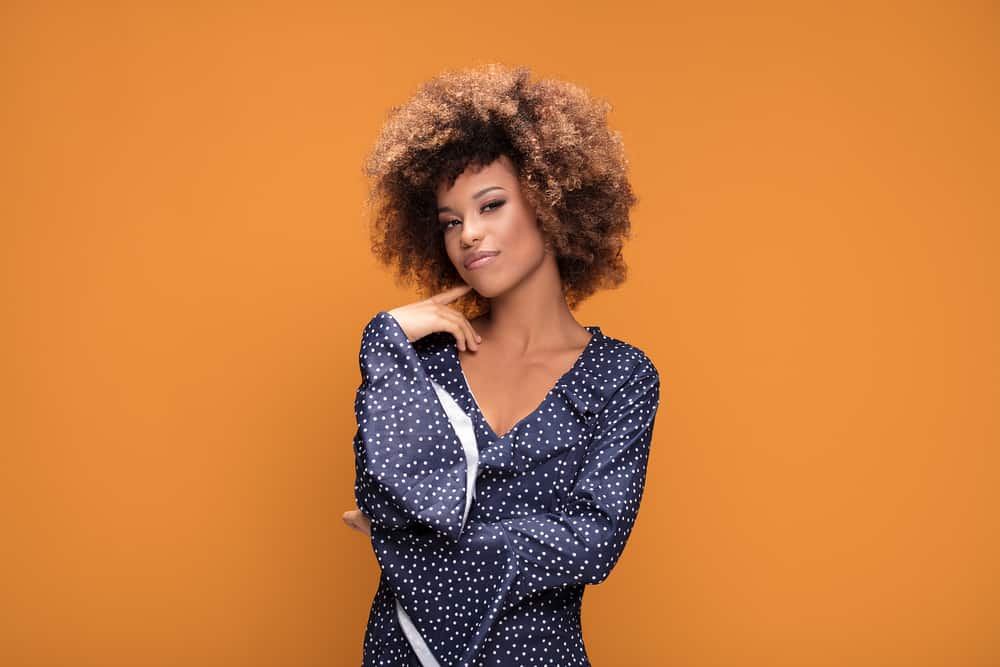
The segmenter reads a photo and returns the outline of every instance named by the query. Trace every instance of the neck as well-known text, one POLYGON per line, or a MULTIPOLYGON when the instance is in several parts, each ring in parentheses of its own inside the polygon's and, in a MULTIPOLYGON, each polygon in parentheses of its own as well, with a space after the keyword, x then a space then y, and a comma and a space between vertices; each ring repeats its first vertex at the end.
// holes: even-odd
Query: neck
POLYGON ((483 318, 485 329, 484 337, 503 341, 504 347, 523 354, 538 348, 576 347, 581 339, 589 337, 589 333, 576 321, 565 300, 554 259, 549 258, 542 266, 513 288, 490 300, 490 310, 483 318))

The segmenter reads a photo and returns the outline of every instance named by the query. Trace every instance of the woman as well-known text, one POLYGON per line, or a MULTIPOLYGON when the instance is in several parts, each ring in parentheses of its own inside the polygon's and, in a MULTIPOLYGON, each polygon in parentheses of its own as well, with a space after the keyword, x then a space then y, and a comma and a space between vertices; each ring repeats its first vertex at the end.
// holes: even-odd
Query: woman
POLYGON ((620 285, 626 272, 620 249, 629 232, 629 209, 637 201, 628 181, 620 137, 606 125, 607 106, 566 81, 530 81, 528 69, 488 66, 443 74, 424 84, 409 102, 393 109, 364 168, 373 183, 368 202, 373 214, 373 247, 378 257, 430 297, 377 314, 363 328, 360 357, 361 382, 355 401, 356 510, 344 514, 345 523, 369 535, 382 572, 365 634, 363 665, 590 665, 581 635, 580 614, 585 585, 603 582, 619 558, 634 524, 643 491, 653 426, 659 403, 659 373, 642 350, 573 319, 572 308, 600 288, 620 285))

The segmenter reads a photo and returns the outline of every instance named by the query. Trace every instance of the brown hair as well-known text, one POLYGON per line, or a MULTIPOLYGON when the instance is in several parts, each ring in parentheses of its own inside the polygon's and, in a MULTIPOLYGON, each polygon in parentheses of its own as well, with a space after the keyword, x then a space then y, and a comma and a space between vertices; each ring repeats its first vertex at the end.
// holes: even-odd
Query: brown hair
MULTIPOLYGON (((627 163, 620 134, 607 128, 606 114, 612 106, 572 83, 553 79, 530 81, 528 68, 488 64, 465 70, 449 70, 424 83, 407 103, 391 108, 373 149, 364 161, 363 173, 372 181, 365 206, 370 220, 371 249, 382 265, 394 267, 398 283, 416 286, 425 297, 464 282, 446 254, 436 211, 436 189, 443 180, 450 186, 469 165, 488 165, 504 153, 514 162, 523 195, 536 212, 543 235, 556 255, 564 296, 570 309, 599 289, 616 287, 626 280, 626 266, 620 252, 630 233, 629 209, 638 202, 627 176, 627 163)), ((488 301, 471 289, 457 304, 467 317, 487 311, 488 301)))

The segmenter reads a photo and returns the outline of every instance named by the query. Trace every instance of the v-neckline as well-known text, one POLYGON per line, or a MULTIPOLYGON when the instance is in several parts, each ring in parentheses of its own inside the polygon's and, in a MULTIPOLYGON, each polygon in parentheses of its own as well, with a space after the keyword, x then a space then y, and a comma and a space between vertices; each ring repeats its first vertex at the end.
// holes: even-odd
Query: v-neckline
POLYGON ((470 397, 481 422, 495 441, 504 440, 512 434, 525 422, 537 415, 546 405, 553 394, 582 364, 599 338, 603 334, 599 326, 595 325, 584 326, 592 335, 570 368, 560 376, 544 396, 541 401, 533 410, 513 424, 503 435, 499 435, 489 423, 472 389, 461 363, 457 341, 453 340, 449 347, 452 351, 455 365, 458 370, 463 382, 465 390, 470 397))

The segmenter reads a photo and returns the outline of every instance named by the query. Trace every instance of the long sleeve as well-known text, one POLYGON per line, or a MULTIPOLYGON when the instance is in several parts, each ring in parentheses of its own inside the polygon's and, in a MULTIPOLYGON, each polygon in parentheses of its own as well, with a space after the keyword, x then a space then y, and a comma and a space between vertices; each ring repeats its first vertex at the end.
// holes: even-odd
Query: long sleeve
POLYGON ((467 509, 468 474, 466 452, 414 348, 393 316, 381 310, 365 325, 359 356, 361 383, 357 391, 354 406, 358 426, 354 439, 355 463, 355 497, 358 507, 369 517, 374 531, 397 530, 417 524, 455 542, 462 529, 467 509))
POLYGON ((653 364, 645 358, 597 416, 597 424, 577 477, 559 512, 537 514, 489 523, 465 522, 461 516, 467 482, 460 444, 434 392, 415 355, 411 355, 384 317, 372 321, 383 325, 381 338, 369 340, 369 364, 374 350, 382 351, 368 372, 380 378, 382 392, 399 392, 393 402, 381 394, 377 402, 362 397, 359 418, 362 445, 355 452, 369 455, 367 462, 358 462, 359 480, 359 507, 372 518, 372 544, 382 570, 421 637, 442 665, 470 665, 497 615, 533 594, 546 589, 603 581, 619 559, 636 518, 644 486, 653 426, 659 402, 659 377, 653 364), (429 432, 425 425, 421 451, 406 449, 399 466, 390 467, 396 452, 381 452, 380 444, 392 442, 396 449, 415 446, 407 427, 419 418, 435 426, 429 432), (393 405, 404 411, 394 417, 384 411, 393 405), (375 474, 369 473, 372 458, 380 462, 375 474), (414 520, 433 529, 410 525, 414 520), (408 438, 400 443, 400 429, 408 438))
POLYGON ((546 589, 582 583, 597 584, 606 579, 621 556, 636 519, 644 488, 653 429, 659 403, 659 377, 654 367, 647 363, 648 368, 622 386, 601 415, 597 431, 562 511, 504 520, 498 523, 506 533, 516 557, 517 573, 504 607, 514 606, 529 595, 546 589))

